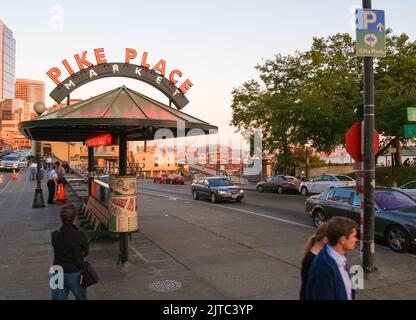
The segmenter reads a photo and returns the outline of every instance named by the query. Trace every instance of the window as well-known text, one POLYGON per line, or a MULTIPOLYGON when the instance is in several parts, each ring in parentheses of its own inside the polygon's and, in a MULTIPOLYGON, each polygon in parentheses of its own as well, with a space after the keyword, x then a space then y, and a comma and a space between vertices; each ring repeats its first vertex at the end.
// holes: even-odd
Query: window
POLYGON ((405 184, 405 185, 400 188, 402 189, 416 189, 416 182, 409 182, 411 183, 405 184))
POLYGON ((324 181, 323 178, 324 180, 324 176, 319 176, 313 180, 315 181, 313 182, 317 182, 324 181))
POLYGON ((350 181, 354 181, 354 179, 350 178, 351 177, 341 175, 337 175, 336 178, 340 181, 345 181, 349 182, 350 181))
POLYGON ((356 194, 355 192, 353 202, 353 206, 360 207, 361 207, 362 197, 362 195, 360 194, 356 194))
POLYGON ((12 120, 12 111, 10 110, 3 110, 2 113, 2 119, 5 120, 12 120))
POLYGON ((333 194, 332 194, 330 199, 328 196, 328 200, 346 204, 353 204, 353 198, 354 192, 349 190, 335 190, 333 194))
POLYGON ((396 191, 386 190, 387 191, 376 191, 375 196, 375 202, 384 210, 394 210, 408 208, 416 206, 416 202, 411 198, 400 192, 396 191))
POLYGON ((114 152, 115 152, 115 147, 111 147, 111 151, 114 152))
POLYGON ((327 200, 332 200, 333 196, 335 192, 335 190, 330 190, 327 195, 327 200))
POLYGON ((154 167, 158 167, 159 165, 160 164, 156 163, 155 162, 154 167))

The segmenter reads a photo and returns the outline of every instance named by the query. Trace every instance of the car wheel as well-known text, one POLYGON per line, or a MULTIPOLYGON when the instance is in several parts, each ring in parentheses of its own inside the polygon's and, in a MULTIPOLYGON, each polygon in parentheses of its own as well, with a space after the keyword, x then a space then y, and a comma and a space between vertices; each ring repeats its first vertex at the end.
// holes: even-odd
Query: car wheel
POLYGON ((283 194, 283 190, 284 191, 282 187, 280 185, 277 189, 277 193, 279 194, 283 194))
POLYGON ((319 209, 318 209, 314 211, 313 216, 313 220, 315 227, 319 227, 320 225, 326 221, 326 217, 323 211, 319 209))
POLYGON ((198 194, 196 190, 194 190, 192 194, 193 194, 193 196, 194 200, 198 200, 199 198, 198 194))
POLYGON ((212 203, 216 203, 217 202, 217 198, 215 194, 216 193, 211 193, 210 199, 212 203))
POLYGON ((307 187, 303 186, 301 189, 301 193, 303 196, 307 196, 309 193, 307 187))
POLYGON ((262 186, 260 186, 257 188, 258 192, 263 193, 263 191, 264 191, 262 186))
POLYGON ((396 252, 405 252, 409 250, 410 248, 410 240, 408 234, 402 227, 398 226, 390 226, 386 232, 386 241, 391 249, 396 252))

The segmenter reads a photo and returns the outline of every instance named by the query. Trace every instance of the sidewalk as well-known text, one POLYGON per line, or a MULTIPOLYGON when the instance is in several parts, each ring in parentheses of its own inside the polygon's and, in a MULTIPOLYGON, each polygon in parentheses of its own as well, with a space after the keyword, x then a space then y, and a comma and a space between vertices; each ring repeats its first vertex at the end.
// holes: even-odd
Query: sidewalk
MULTIPOLYGON (((203 215, 194 214, 202 204, 189 201, 183 201, 189 210, 176 206, 174 201, 183 200, 141 195, 139 199, 139 218, 140 232, 133 234, 133 239, 129 243, 129 262, 125 265, 117 265, 118 239, 105 239, 90 243, 90 260, 102 280, 88 290, 89 299, 165 299, 184 300, 201 299, 205 300, 224 299, 297 299, 300 285, 300 257, 309 232, 302 227, 278 222, 268 223, 258 217, 221 212, 208 205, 204 209, 208 213, 203 215)), ((0 299, 50 299, 49 278, 49 269, 52 264, 52 253, 50 243, 50 232, 60 227, 57 205, 50 205, 42 209, 32 209, 35 182, 29 181, 29 170, 22 170, 18 175, 18 181, 11 181, 0 193, 0 284, 0 299)), ((416 299, 416 257, 396 254, 387 249, 377 248, 377 265, 381 271, 375 278, 365 282, 365 290, 359 292, 357 299, 416 299)), ((70 201, 79 207, 79 201, 76 195, 67 189, 65 194, 70 201)), ((358 253, 354 253, 349 259, 355 264, 359 261, 358 253)), ((43 182, 44 197, 47 197, 46 183, 43 182)))

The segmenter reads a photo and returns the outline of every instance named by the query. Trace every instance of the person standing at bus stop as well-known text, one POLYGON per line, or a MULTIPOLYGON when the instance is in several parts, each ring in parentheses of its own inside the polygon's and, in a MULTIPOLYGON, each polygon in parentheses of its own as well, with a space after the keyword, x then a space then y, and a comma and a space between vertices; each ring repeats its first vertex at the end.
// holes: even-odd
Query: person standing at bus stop
POLYGON ((49 193, 48 200, 48 204, 55 204, 54 199, 55 195, 56 187, 58 176, 54 168, 50 168, 52 169, 48 170, 47 175, 48 180, 47 181, 47 185, 49 193))
POLYGON ((84 257, 88 256, 89 252, 89 247, 87 235, 84 231, 79 229, 73 224, 77 216, 77 210, 74 205, 69 204, 62 207, 60 211, 60 216, 62 223, 62 227, 58 230, 52 232, 52 244, 54 251, 54 264, 62 267, 64 274, 64 287, 61 289, 53 289, 52 294, 53 300, 67 300, 69 292, 72 292, 77 300, 87 300, 87 288, 81 284, 81 268, 84 261, 84 257))

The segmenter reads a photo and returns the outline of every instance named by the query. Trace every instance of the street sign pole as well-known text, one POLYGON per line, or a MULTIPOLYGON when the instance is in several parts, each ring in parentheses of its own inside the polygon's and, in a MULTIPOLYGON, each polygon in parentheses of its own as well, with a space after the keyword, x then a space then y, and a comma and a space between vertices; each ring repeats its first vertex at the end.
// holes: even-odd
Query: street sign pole
MULTIPOLYGON (((375 250, 374 235, 375 221, 374 198, 375 176, 374 138, 373 132, 375 128, 374 113, 374 80, 373 57, 364 57, 364 128, 363 132, 364 136, 364 195, 363 199, 364 203, 364 221, 363 254, 362 252, 363 259, 362 264, 365 272, 372 272, 374 268, 374 258, 375 250)), ((371 9, 371 0, 363 0, 363 9, 371 9)))

